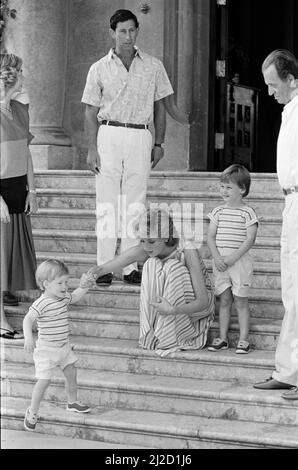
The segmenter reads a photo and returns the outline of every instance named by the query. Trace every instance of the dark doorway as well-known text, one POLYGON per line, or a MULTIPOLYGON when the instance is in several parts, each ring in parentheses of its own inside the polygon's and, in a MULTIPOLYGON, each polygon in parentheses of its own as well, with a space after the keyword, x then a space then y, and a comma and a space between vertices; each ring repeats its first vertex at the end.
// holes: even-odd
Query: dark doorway
POLYGON ((267 88, 264 83, 261 70, 262 64, 266 56, 275 49, 287 49, 291 51, 298 57, 298 0, 278 0, 274 2, 270 0, 213 0, 211 12, 212 21, 211 38, 211 81, 214 77, 214 90, 211 86, 210 97, 209 128, 210 132, 208 169, 212 171, 222 171, 225 167, 234 162, 241 162, 254 172, 276 173, 276 147, 283 108, 273 98, 268 96, 267 88), (254 89, 255 96, 251 97, 250 110, 242 103, 235 99, 236 89, 246 96, 254 89), (217 59, 218 64, 225 63, 225 73, 218 72, 215 78, 214 63, 217 59), (252 104, 257 100, 256 105, 252 104))
POLYGON ((274 2, 270 0, 228 0, 228 81, 232 81, 236 74, 239 74, 239 84, 260 89, 258 107, 256 152, 252 163, 252 171, 259 172, 276 172, 276 145, 281 119, 282 106, 277 104, 273 98, 268 96, 267 89, 263 81, 261 70, 262 62, 268 54, 275 49, 288 49, 298 56, 298 0, 282 0, 274 2))

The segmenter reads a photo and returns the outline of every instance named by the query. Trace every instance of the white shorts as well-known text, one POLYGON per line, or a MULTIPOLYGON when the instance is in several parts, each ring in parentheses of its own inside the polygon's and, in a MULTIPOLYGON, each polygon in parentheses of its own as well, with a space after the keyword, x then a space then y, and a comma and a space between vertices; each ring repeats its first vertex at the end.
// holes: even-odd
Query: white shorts
POLYGON ((233 265, 223 272, 217 270, 213 260, 213 268, 214 282, 215 294, 218 296, 222 294, 222 293, 230 287, 234 296, 241 297, 248 297, 249 290, 252 284, 253 269, 253 265, 251 257, 249 254, 245 254, 233 265))
POLYGON ((38 379, 50 379, 52 376, 56 367, 60 367, 63 371, 67 366, 75 363, 78 359, 72 350, 70 344, 67 344, 62 347, 58 347, 38 346, 34 349, 33 356, 34 361, 35 365, 35 377, 38 379))

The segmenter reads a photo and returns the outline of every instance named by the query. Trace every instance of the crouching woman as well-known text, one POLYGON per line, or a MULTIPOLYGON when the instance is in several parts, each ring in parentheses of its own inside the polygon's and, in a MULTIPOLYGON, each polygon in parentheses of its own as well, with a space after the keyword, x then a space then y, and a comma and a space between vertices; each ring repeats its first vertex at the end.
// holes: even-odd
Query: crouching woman
POLYGON ((95 276, 101 276, 111 272, 118 272, 124 267, 134 262, 144 263, 142 274, 140 301, 140 331, 139 344, 142 348, 156 351, 159 355, 163 356, 176 351, 191 349, 202 349, 206 344, 208 331, 213 321, 215 308, 214 295, 206 268, 197 248, 189 242, 184 243, 177 237, 171 216, 164 210, 149 210, 141 216, 138 229, 139 245, 130 249, 106 263, 94 269, 95 276))

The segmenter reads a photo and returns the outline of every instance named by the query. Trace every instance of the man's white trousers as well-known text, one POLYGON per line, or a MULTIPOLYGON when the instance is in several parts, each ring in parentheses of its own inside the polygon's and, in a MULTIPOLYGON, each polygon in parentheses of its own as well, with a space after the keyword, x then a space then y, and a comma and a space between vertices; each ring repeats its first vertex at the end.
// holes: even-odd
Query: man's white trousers
POLYGON ((281 239, 281 272, 282 298, 285 310, 285 314, 276 351, 276 356, 275 360, 276 370, 273 374, 273 378, 279 381, 298 386, 298 193, 287 195, 285 201, 286 205, 283 214, 283 223, 281 239))
MULTIPOLYGON (((134 236, 133 231, 137 218, 145 208, 147 185, 150 173, 151 165, 152 136, 149 130, 101 125, 99 128, 97 141, 98 151, 101 158, 101 173, 96 178, 97 258, 98 266, 114 258, 117 245, 117 237, 121 238, 120 253, 138 244, 138 240, 134 236)), ((129 274, 133 269, 137 269, 137 265, 131 265, 123 269, 123 274, 129 274)))

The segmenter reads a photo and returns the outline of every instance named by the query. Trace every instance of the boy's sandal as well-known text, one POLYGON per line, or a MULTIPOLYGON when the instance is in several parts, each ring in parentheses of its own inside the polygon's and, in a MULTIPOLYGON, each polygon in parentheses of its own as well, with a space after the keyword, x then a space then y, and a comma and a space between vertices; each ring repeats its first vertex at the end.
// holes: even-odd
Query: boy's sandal
POLYGON ((250 350, 250 343, 248 341, 242 340, 240 341, 239 341, 237 345, 236 352, 238 354, 247 354, 250 350))

